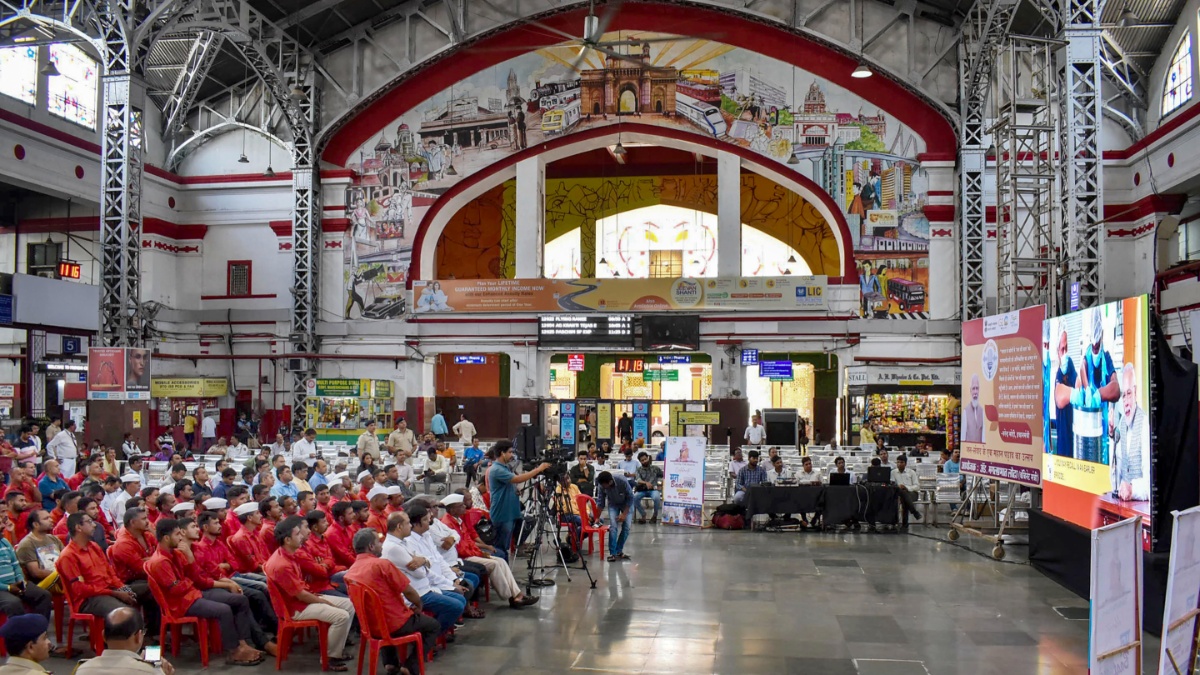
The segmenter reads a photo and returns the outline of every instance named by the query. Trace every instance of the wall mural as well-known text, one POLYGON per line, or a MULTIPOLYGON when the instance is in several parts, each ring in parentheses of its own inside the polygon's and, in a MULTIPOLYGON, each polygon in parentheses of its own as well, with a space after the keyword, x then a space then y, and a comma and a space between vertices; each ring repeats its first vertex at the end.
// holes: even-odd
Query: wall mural
MULTIPOLYGON (((656 40, 625 48, 621 58, 588 49, 574 69, 578 53, 575 45, 554 46, 523 54, 471 76, 402 113, 370 143, 362 145, 349 165, 359 176, 347 191, 348 243, 346 250, 347 315, 353 318, 389 318, 403 301, 389 284, 370 285, 384 273, 389 280, 406 276, 417 224, 438 197, 457 182, 519 150, 562 135, 627 119, 707 135, 746 148, 795 169, 825 189, 843 209, 850 227, 864 296, 861 311, 870 317, 909 316, 925 312, 928 265, 929 222, 922 213, 927 194, 926 180, 915 159, 925 146, 919 135, 843 88, 783 62, 722 43, 658 33, 616 32, 603 35, 604 40, 656 40)), ((810 244, 827 256, 829 243, 814 239, 810 244)))

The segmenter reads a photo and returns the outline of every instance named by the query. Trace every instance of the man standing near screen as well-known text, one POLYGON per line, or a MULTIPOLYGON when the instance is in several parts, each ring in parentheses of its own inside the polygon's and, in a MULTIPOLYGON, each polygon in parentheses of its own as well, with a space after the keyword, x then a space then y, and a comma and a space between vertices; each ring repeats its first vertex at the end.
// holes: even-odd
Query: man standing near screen
POLYGON ((1074 415, 1074 425, 1078 448, 1076 458, 1086 461, 1110 464, 1107 435, 1110 403, 1118 400, 1122 396, 1111 356, 1103 346, 1103 324, 1100 309, 1094 309, 1091 313, 1091 340, 1083 355, 1084 363, 1079 375, 1078 385, 1071 395, 1071 402, 1075 408, 1074 415))
POLYGON ((980 386, 979 375, 975 374, 971 376, 970 388, 971 400, 962 412, 962 422, 963 426, 962 437, 963 442, 984 443, 984 411, 979 402, 980 386))
POLYGON ((1078 380, 1078 374, 1072 359, 1067 353, 1068 347, 1067 331, 1060 325, 1060 330, 1057 350, 1058 358, 1058 368, 1055 374, 1054 394, 1055 410, 1055 437, 1054 454, 1059 456, 1074 457, 1073 407, 1071 397, 1078 380))
POLYGON ((1137 377, 1133 364, 1127 362, 1122 369, 1120 380, 1121 390, 1121 402, 1118 419, 1111 423, 1109 431, 1114 452, 1111 470, 1111 478, 1114 492, 1121 501, 1148 501, 1150 497, 1150 455, 1148 446, 1147 415, 1137 404, 1137 377))

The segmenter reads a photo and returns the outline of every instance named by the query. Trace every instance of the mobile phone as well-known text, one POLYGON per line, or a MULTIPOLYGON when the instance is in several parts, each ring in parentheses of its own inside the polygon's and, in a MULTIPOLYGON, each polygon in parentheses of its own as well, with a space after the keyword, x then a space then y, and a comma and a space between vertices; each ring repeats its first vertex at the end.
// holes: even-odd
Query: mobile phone
POLYGON ((146 646, 144 650, 144 655, 143 660, 155 665, 159 664, 161 660, 161 646, 146 646))

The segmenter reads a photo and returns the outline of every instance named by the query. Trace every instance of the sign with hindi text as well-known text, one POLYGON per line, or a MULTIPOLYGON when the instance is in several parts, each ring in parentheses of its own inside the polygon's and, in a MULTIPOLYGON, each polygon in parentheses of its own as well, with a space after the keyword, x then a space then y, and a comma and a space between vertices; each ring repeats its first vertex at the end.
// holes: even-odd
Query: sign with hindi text
POLYGON ((702 437, 691 437, 669 436, 666 441, 666 453, 663 490, 663 524, 701 527, 703 519, 704 471, 706 439, 702 437))

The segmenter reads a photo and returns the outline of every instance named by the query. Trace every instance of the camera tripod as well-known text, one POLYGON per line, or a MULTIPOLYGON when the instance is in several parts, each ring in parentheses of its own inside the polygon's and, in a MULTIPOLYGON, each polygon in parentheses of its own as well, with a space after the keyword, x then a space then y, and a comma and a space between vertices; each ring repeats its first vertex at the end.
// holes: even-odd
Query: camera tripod
MULTIPOLYGON (((552 586, 556 582, 546 577, 546 572, 561 567, 566 575, 567 581, 571 582, 570 567, 565 559, 559 538, 557 514, 564 511, 563 504, 564 496, 559 494, 555 488, 557 483, 542 475, 533 482, 532 497, 527 503, 529 508, 534 511, 533 538, 531 549, 527 561, 528 573, 525 591, 530 594, 532 588, 552 586), (547 539, 553 543, 556 560, 547 564, 539 564, 543 542, 547 539), (540 578, 534 578, 539 571, 543 572, 540 578)), ((590 588, 595 590, 597 582, 591 575, 585 558, 579 553, 580 569, 584 572, 590 583, 590 588)))

